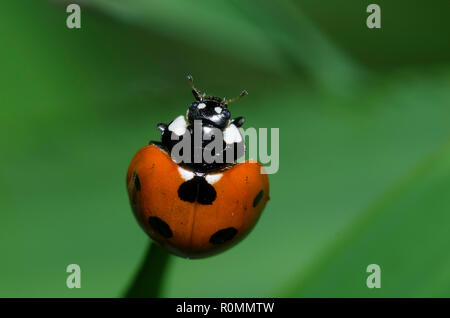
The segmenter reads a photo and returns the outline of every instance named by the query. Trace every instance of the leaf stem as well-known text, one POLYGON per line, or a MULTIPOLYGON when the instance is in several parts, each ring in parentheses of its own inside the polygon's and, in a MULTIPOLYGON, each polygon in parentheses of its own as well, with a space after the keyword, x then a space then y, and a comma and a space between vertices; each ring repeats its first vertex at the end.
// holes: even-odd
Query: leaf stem
POLYGON ((125 295, 126 298, 144 298, 161 297, 161 288, 162 284, 170 257, 170 254, 160 247, 158 244, 151 242, 148 248, 143 261, 130 286, 125 295))

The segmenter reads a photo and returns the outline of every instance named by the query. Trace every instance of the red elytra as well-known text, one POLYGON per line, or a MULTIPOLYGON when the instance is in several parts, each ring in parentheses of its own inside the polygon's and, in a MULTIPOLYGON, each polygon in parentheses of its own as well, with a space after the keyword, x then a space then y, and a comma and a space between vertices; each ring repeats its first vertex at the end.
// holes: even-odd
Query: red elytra
POLYGON ((269 198, 269 182, 267 174, 261 173, 262 165, 254 160, 232 165, 230 168, 187 180, 182 170, 163 149, 155 145, 149 145, 139 150, 132 160, 129 166, 126 179, 128 193, 134 214, 140 225, 149 236, 170 252, 179 256, 191 258, 199 258, 209 256, 224 251, 243 239, 251 230, 258 220, 269 198))

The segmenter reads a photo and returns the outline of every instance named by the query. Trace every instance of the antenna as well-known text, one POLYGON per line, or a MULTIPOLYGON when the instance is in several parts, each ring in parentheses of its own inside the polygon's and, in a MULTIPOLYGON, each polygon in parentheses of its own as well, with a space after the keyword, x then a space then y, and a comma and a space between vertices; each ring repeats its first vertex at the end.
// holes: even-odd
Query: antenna
POLYGON ((196 100, 201 101, 202 101, 202 95, 200 91, 196 88, 195 87, 193 83, 193 77, 190 75, 188 75, 187 78, 191 86, 192 90, 192 92, 196 100))
POLYGON ((232 99, 227 100, 226 103, 229 104, 235 102, 239 100, 243 97, 247 95, 249 93, 245 90, 243 90, 241 94, 238 96, 232 99))

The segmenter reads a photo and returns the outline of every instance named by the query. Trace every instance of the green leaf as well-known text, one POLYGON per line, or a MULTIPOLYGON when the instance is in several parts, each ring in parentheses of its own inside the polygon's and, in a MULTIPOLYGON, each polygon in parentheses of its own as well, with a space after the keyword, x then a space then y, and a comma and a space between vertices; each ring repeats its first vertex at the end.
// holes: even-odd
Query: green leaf
POLYGON ((280 295, 287 297, 449 297, 450 287, 446 283, 450 278, 450 256, 445 253, 445 248, 450 242, 448 231, 450 204, 450 140, 436 152, 432 154, 411 171, 344 230, 338 233, 333 241, 316 256, 311 264, 303 269, 295 276, 291 277, 287 290, 280 295), (369 289, 366 285, 366 279, 369 275, 366 271, 368 264, 378 264, 381 268, 381 289, 369 289))
POLYGON ((170 261, 170 256, 168 252, 163 249, 158 245, 154 243, 150 243, 144 259, 139 269, 124 296, 128 298, 146 298, 159 297, 162 293, 163 280, 168 271, 167 271, 170 261))
POLYGON ((178 0, 156 1, 132 0, 125 2, 117 0, 94 0, 85 2, 127 21, 151 29, 182 42, 188 42, 199 48, 213 53, 226 54, 239 60, 276 73, 292 73, 301 69, 312 75, 318 82, 330 89, 344 88, 356 82, 361 75, 359 68, 323 35, 301 12, 299 8, 289 0, 280 1, 260 0, 229 1, 225 0, 210 1, 206 0, 178 0))

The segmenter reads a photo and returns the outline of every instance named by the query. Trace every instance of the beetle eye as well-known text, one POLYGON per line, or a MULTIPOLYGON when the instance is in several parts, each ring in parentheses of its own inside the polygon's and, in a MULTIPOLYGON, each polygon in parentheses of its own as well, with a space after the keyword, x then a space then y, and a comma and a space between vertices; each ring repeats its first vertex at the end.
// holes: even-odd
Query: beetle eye
POLYGON ((223 114, 226 118, 230 118, 231 114, 229 110, 228 109, 224 109, 222 112, 223 114))

